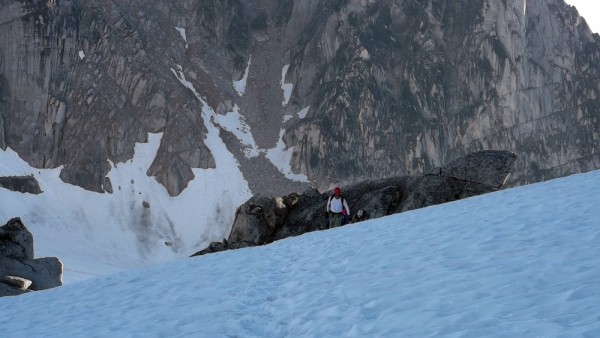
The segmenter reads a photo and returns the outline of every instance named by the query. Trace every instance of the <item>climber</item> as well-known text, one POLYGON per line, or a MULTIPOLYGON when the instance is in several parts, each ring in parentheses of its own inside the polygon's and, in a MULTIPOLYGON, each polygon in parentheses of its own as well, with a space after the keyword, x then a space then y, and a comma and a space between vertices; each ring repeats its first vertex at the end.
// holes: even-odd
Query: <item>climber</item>
POLYGON ((334 195, 330 196, 327 201, 326 210, 328 214, 329 220, 329 226, 328 224, 329 229, 343 225, 343 221, 344 217, 348 218, 350 214, 350 210, 347 203, 345 199, 341 194, 341 190, 338 186, 334 190, 334 195))
POLYGON ((351 219, 351 223, 353 223, 360 222, 365 220, 369 217, 367 212, 365 210, 361 209, 359 210, 358 210, 356 214, 353 215, 351 219))

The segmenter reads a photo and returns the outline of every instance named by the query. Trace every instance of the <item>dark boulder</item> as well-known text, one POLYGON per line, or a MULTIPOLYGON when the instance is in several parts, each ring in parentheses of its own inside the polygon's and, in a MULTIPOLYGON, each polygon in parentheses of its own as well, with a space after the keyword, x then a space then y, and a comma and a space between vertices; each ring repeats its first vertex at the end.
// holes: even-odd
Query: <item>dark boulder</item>
POLYGON ((6 177, 0 177, 0 187, 8 189, 12 191, 26 193, 37 194, 41 194, 42 191, 37 180, 32 176, 8 176, 6 177))
POLYGON ((229 249, 228 242, 226 239, 223 239, 223 242, 211 242, 208 247, 194 254, 193 256, 197 256, 204 255, 210 253, 214 253, 227 250, 229 249))
POLYGON ((232 230, 229 236, 229 242, 235 242, 246 241, 260 245, 266 243, 274 230, 284 224, 288 211, 288 207, 284 202, 283 198, 279 197, 270 197, 258 195, 253 197, 240 207, 237 210, 232 230))
POLYGON ((19 218, 13 218, 7 222, 4 226, 0 227, 0 257, 27 260, 33 259, 34 255, 33 246, 33 237, 32 235, 23 224, 19 218))
MULTIPOLYGON (((33 241, 32 235, 19 218, 13 218, 0 228, 0 280, 7 280, 3 277, 12 276, 19 277, 31 281, 30 290, 42 290, 51 288, 62 285, 62 277, 63 265, 57 257, 34 258, 33 241)), ((23 293, 22 291, 12 289, 20 289, 3 282, 0 288, 0 296, 13 295, 23 293)))

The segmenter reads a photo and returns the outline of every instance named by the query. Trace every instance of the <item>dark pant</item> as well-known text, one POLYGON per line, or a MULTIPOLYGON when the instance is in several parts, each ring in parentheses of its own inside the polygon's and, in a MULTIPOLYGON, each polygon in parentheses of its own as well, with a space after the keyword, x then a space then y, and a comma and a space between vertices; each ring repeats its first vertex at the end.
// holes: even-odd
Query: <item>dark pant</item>
POLYGON ((342 224, 343 215, 340 213, 330 213, 329 218, 329 226, 330 230, 332 228, 341 226, 342 224))

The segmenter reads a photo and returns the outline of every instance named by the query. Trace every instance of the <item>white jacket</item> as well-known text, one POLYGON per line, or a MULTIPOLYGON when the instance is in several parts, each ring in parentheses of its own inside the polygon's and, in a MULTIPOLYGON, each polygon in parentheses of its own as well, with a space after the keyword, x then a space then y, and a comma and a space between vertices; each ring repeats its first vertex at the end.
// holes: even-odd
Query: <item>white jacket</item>
POLYGON ((342 213, 344 207, 346 211, 346 215, 350 215, 350 212, 346 199, 340 196, 340 198, 336 198, 335 196, 330 196, 327 203, 326 210, 328 212, 338 213, 342 213))

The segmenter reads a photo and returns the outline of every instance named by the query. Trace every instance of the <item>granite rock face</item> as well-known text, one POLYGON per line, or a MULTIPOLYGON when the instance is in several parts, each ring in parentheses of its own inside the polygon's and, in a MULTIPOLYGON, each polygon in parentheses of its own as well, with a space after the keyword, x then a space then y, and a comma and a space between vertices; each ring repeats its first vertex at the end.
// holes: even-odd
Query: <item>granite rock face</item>
MULTIPOLYGON (((434 172, 418 177, 409 176, 376 180, 369 180, 342 188, 342 193, 348 204, 352 214, 362 209, 372 218, 379 217, 462 199, 498 190, 503 187, 517 159, 515 153, 504 151, 482 151, 467 155, 452 162, 434 172)), ((221 242, 214 242, 208 247, 194 254, 195 256, 243 247, 267 244, 277 240, 325 228, 326 221, 325 210, 326 202, 331 194, 321 194, 315 189, 298 194, 292 194, 279 199, 265 196, 256 196, 250 199, 237 210, 236 217, 229 237, 221 242)))
MULTIPOLYGON (((160 148, 148 172, 166 187, 171 196, 178 195, 194 177, 191 168, 214 168, 214 158, 205 143, 208 119, 202 112, 206 107, 221 115, 238 107, 261 150, 272 149, 278 142, 281 129, 286 147, 293 147, 292 170, 307 176, 313 186, 323 192, 334 185, 345 185, 369 179, 421 174, 474 151, 506 148, 520 155, 507 185, 518 185, 600 168, 599 142, 600 116, 600 36, 593 34, 575 9, 561 0, 395 1, 335 0, 327 1, 275 0, 177 1, 153 0, 78 1, 0 0, 0 148, 10 147, 35 168, 62 167, 62 180, 98 192, 112 192, 112 185, 106 176, 111 164, 130 160, 136 142, 145 142, 148 133, 163 133, 160 148), (238 92, 233 83, 244 78, 247 69, 245 92, 238 92), (184 84, 191 83, 202 100, 184 84), (294 86, 286 97, 284 86, 294 86)), ((241 142, 223 130, 222 137, 238 160, 253 192, 266 194, 295 191, 262 153, 254 159, 245 158, 241 142)))
POLYGON ((557 0, 511 1, 482 0, 466 2, 426 1, 378 1, 374 4, 358 1, 327 2, 331 9, 317 8, 315 18, 327 16, 327 20, 314 19, 313 28, 291 51, 293 69, 290 81, 296 83, 299 106, 311 106, 308 117, 288 128, 284 138, 291 145, 295 145, 293 163, 295 168, 326 187, 329 182, 347 182, 359 177, 382 177, 423 172, 473 151, 492 149, 509 149, 520 155, 509 184, 524 184, 597 168, 600 163, 597 151, 600 111, 599 92, 600 61, 599 36, 592 34, 574 9, 557 0))
MULTIPOLYGON (((27 285, 30 290, 44 290, 62 285, 62 277, 63 265, 57 257, 34 258, 33 237, 19 218, 13 218, 0 228, 0 279, 8 278, 7 280, 12 281, 21 279, 25 279, 27 285)), ((0 282, 0 296, 14 295, 28 292, 24 289, 14 287, 14 283, 10 283, 11 287, 6 282, 0 282)))

